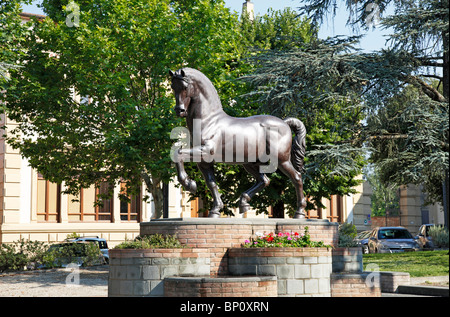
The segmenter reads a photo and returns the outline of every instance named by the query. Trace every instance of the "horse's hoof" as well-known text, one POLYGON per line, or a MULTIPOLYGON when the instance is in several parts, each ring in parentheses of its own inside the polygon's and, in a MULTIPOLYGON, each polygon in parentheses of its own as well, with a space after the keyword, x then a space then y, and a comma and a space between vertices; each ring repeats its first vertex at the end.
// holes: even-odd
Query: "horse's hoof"
POLYGON ((240 205, 239 208, 240 214, 242 214, 250 210, 251 208, 252 207, 248 204, 242 204, 244 205, 240 205))
POLYGON ((210 218, 220 218, 220 213, 214 212, 210 212, 208 216, 210 218))
POLYGON ((295 213, 294 217, 292 218, 297 219, 305 219, 306 217, 304 213, 295 213))

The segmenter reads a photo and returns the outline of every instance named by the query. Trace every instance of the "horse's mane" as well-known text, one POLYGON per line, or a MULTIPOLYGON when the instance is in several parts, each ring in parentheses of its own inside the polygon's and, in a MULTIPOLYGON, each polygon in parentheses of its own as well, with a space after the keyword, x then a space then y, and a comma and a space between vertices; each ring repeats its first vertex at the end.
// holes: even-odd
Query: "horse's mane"
POLYGON ((194 82, 196 83, 198 87, 205 96, 209 96, 209 97, 217 100, 215 100, 218 104, 222 109, 222 107, 219 96, 217 92, 217 91, 209 78, 207 77, 201 72, 197 70, 192 68, 186 67, 187 68, 183 68, 184 74, 185 72, 186 77, 188 77, 188 81, 194 82))

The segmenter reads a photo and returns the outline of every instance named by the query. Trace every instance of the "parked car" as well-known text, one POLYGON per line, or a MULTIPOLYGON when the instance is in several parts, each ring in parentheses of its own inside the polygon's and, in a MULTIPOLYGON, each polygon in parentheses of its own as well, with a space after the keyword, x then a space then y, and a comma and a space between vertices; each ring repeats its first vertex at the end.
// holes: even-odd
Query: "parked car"
POLYGON ((430 228, 436 225, 434 224, 423 224, 419 229, 418 233, 415 237, 416 240, 422 249, 429 250, 433 250, 435 247, 434 242, 433 244, 432 238, 429 234, 430 228))
POLYGON ((413 237, 409 231, 403 227, 379 227, 372 230, 370 235, 368 243, 369 253, 390 253, 410 251, 416 251, 420 250, 419 244, 415 241, 413 237))
POLYGON ((363 254, 365 254, 369 253, 368 243, 370 234, 371 234, 371 231, 365 231, 358 233, 357 236, 356 235, 355 240, 359 246, 361 246, 363 254))
POLYGON ((73 239, 69 240, 75 242, 81 241, 95 243, 99 248, 104 258, 105 263, 109 263, 109 251, 106 239, 100 238, 97 236, 93 237, 80 237, 73 239))

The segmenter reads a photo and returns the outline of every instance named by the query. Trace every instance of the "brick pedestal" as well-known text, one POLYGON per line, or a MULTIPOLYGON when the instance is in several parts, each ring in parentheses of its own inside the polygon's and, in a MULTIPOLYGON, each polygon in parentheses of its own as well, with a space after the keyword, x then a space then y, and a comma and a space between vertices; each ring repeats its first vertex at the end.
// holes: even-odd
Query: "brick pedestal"
POLYGON ((158 219, 140 224, 140 235, 165 234, 176 235, 180 242, 188 247, 209 249, 211 260, 211 276, 218 276, 228 275, 228 248, 238 248, 245 240, 255 236, 257 232, 261 233, 280 232, 303 232, 307 226, 312 241, 322 241, 326 244, 337 246, 338 237, 338 223, 331 223, 327 220, 283 219, 220 218, 216 219, 206 218, 178 218, 176 219, 158 219))

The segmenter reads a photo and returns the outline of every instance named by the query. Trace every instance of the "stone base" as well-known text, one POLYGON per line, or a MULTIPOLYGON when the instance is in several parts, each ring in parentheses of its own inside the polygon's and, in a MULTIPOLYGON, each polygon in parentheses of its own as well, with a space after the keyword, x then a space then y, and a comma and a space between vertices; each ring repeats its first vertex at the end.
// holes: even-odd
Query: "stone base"
POLYGON ((331 249, 323 248, 276 248, 233 248, 229 250, 229 270, 231 275, 241 275, 276 276, 278 285, 277 296, 282 297, 330 297, 330 275, 332 272, 332 262, 331 249))
POLYGON ((371 278, 372 272, 363 272, 359 273, 331 273, 331 297, 381 297, 381 290, 379 280, 371 278))
POLYGON ((287 219, 269 218, 270 219, 236 218, 176 218, 174 219, 156 219, 149 222, 140 223, 140 235, 165 234, 176 235, 182 244, 194 248, 209 248, 211 259, 211 275, 215 276, 228 275, 228 248, 240 248, 245 240, 254 237, 257 232, 261 233, 296 232, 303 233, 307 226, 312 241, 322 241, 327 245, 337 246, 338 238, 338 223, 332 223, 327 220, 287 219))
POLYGON ((329 297, 352 296, 377 297, 381 295, 379 278, 370 279, 375 272, 362 272, 362 257, 360 249, 346 248, 333 250, 325 248, 278 248, 244 249, 240 247, 246 239, 255 238, 256 233, 304 232, 306 226, 312 239, 336 247, 338 239, 338 224, 323 220, 285 219, 187 218, 179 219, 160 219, 140 224, 140 235, 165 234, 175 235, 187 249, 110 250, 109 296, 196 296, 206 297, 237 296, 255 297, 270 296, 325 296, 329 297))
POLYGON ((110 252, 110 269, 108 285, 108 296, 113 297, 139 296, 159 297, 164 295, 164 279, 173 276, 202 276, 206 274, 210 275, 210 259, 208 249, 112 249, 110 252))

